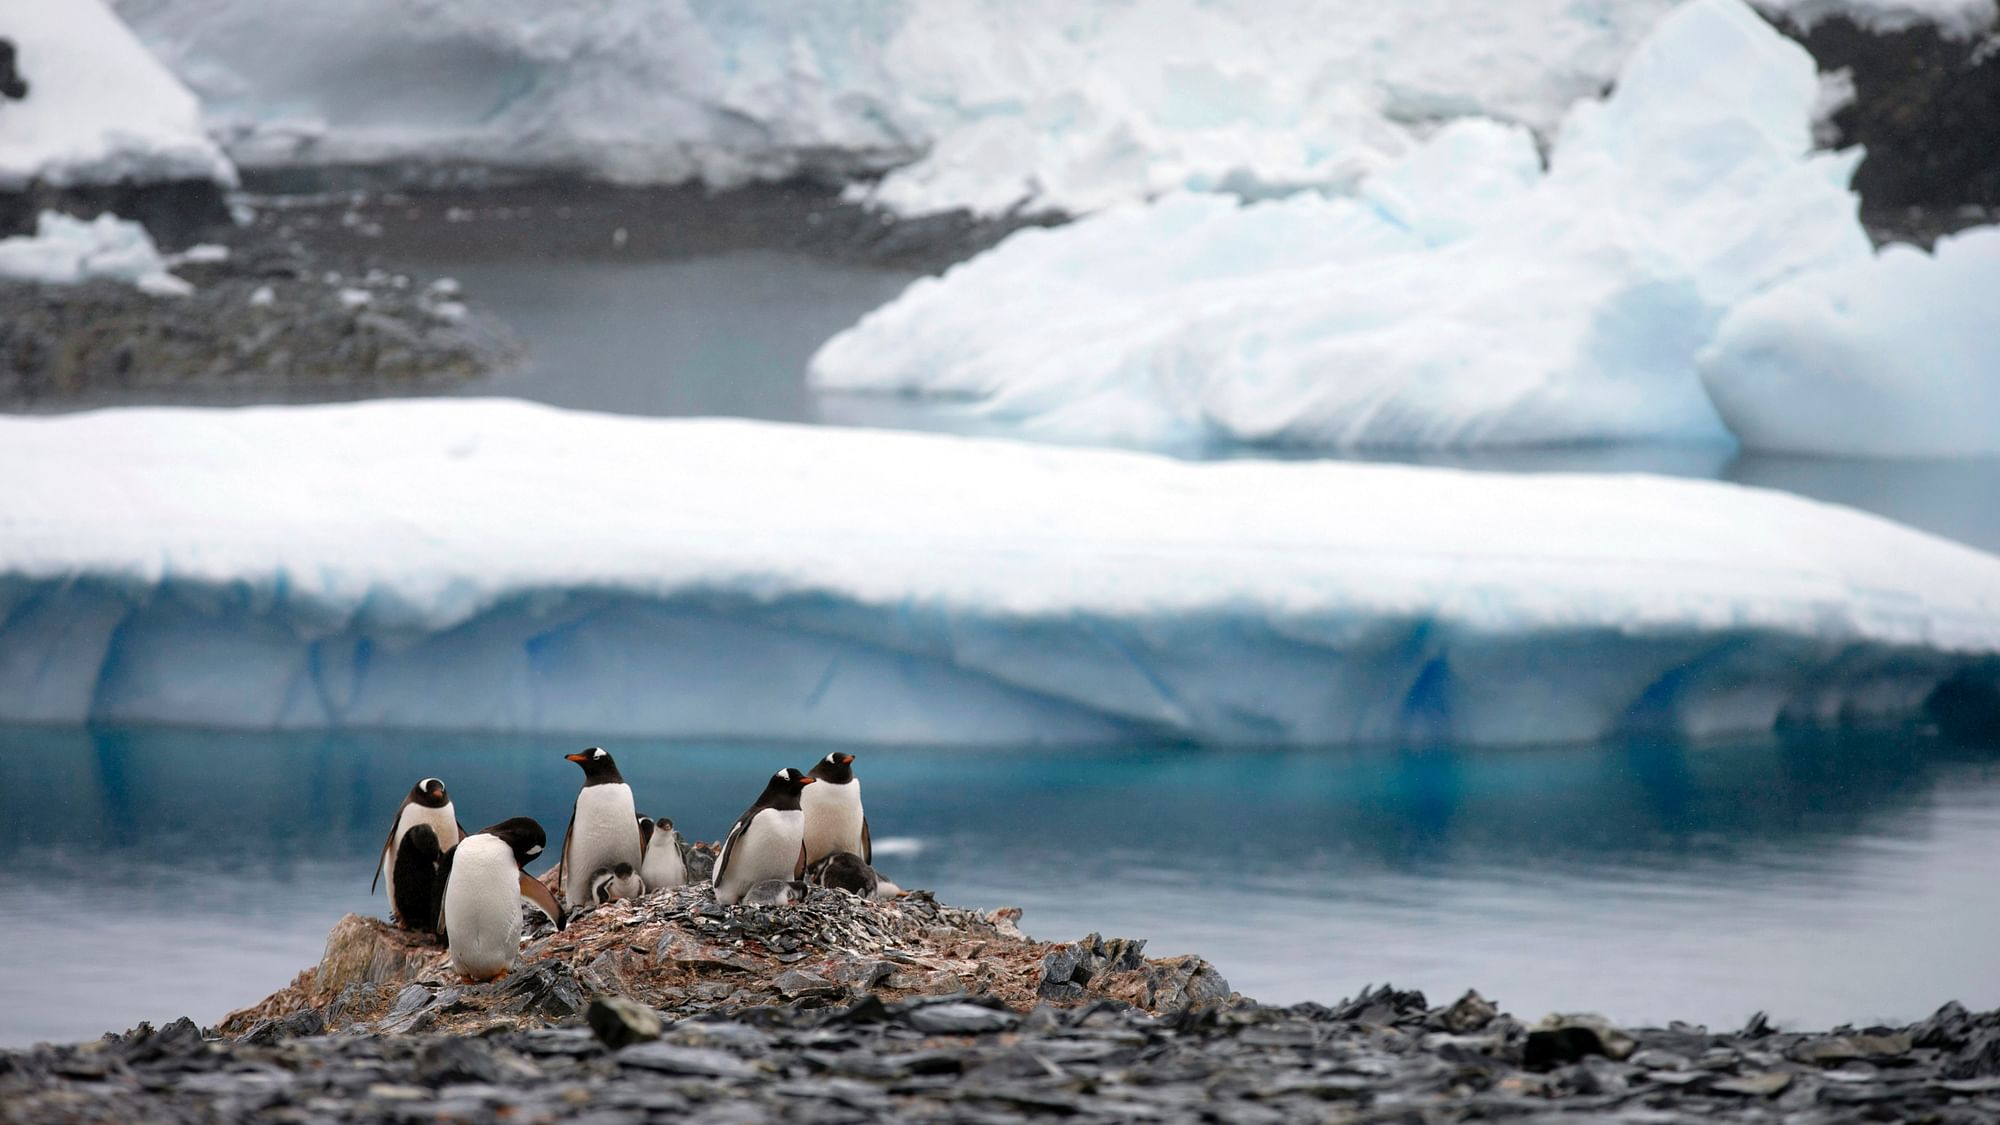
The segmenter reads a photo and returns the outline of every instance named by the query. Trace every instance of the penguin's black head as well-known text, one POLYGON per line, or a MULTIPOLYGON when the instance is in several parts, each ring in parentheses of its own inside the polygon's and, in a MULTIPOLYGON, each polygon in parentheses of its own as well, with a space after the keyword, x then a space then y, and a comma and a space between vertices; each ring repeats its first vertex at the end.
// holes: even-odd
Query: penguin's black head
POLYGON ((613 874, 619 878, 632 878, 636 873, 634 867, 628 862, 620 862, 613 867, 613 874))
POLYGON ((811 769, 810 777, 833 784, 845 784, 853 781, 852 765, 856 758, 852 753, 833 752, 825 756, 811 769))
POLYGON ((624 780, 611 756, 600 747, 591 747, 577 753, 566 755, 566 760, 579 764, 584 772, 586 786, 595 784, 620 783, 624 780))
POLYGON ((781 810, 794 810, 799 808, 800 795, 806 785, 814 784, 815 779, 794 768, 787 768, 776 772, 769 781, 759 802, 761 806, 781 810))
POLYGON ((524 868, 545 849, 546 837, 543 829, 535 819, 525 817, 514 817, 485 828, 482 833, 494 836, 506 842, 512 849, 518 865, 524 868))
POLYGON ((405 832, 398 846, 399 864, 403 853, 408 852, 422 858, 427 857, 434 860, 442 855, 440 843, 433 829, 429 825, 418 824, 413 826, 405 832))
POLYGON ((637 819, 641 841, 642 853, 649 844, 656 829, 656 823, 652 818, 640 815, 637 819))
POLYGON ((412 789, 408 799, 427 808, 441 808, 450 802, 443 782, 439 778, 431 777, 420 780, 412 789))

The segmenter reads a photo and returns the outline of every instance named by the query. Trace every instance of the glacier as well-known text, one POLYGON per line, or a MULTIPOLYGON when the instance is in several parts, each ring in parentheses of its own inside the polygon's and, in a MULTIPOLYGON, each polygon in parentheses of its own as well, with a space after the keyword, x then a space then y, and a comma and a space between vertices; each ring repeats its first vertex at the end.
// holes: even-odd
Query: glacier
POLYGON ((30 87, 26 100, 0 103, 0 191, 21 191, 37 183, 56 187, 193 180, 235 186, 235 168, 205 132, 197 98, 159 62, 101 0, 8 0, 0 31, 17 45, 18 64, 30 87))
POLYGON ((1465 447, 1643 440, 1727 444, 1732 438, 1697 375, 1696 356, 1732 305, 1799 274, 1866 261, 1872 252, 1847 185, 1860 153, 1812 153, 1811 123, 1820 88, 1811 58, 1737 0, 1690 0, 1658 24, 1626 61, 1611 95, 1572 108, 1542 171, 1532 135, 1518 126, 1462 120, 1362 182, 1353 198, 1309 194, 1240 206, 1232 199, 1183 195, 1111 209, 1060 229, 1024 231, 936 279, 924 279, 823 346, 811 362, 811 380, 823 391, 935 395, 1043 438, 1173 448, 1239 443, 1348 447, 1465 447))
POLYGON ((1249 0, 863 0, 810 5, 787 0, 629 0, 562 7, 531 0, 116 0, 119 14, 202 97, 210 127, 244 167, 458 163, 590 174, 633 183, 699 179, 718 186, 804 174, 836 179, 884 175, 855 193, 883 208, 911 214, 964 207, 988 215, 1018 210, 1080 213, 1174 189, 1274 194, 1306 186, 1341 190, 1404 150, 1436 121, 1475 113, 1549 130, 1573 100, 1597 93, 1669 0, 1564 0, 1276 3, 1249 0))
POLYGON ((1854 511, 1755 488, 1635 475, 1512 475, 1338 462, 1185 462, 1150 454, 924 434, 592 415, 504 400, 409 401, 232 410, 137 408, 0 423, 0 721, 205 724, 257 728, 385 727, 1003 744, 1170 737, 1217 743, 1523 743, 1664 732, 1689 735, 1912 719, 1941 682, 2000 673, 2000 558, 1854 511))
POLYGON ((2000 228, 1984 227, 1940 239, 1930 254, 1911 246, 1886 246, 1877 256, 1841 267, 1802 275, 1734 306, 1699 359, 1701 376, 1724 421, 1751 447, 1797 453, 1902 457, 2000 457, 2000 335, 1996 335, 1990 297, 2000 276, 2000 228))

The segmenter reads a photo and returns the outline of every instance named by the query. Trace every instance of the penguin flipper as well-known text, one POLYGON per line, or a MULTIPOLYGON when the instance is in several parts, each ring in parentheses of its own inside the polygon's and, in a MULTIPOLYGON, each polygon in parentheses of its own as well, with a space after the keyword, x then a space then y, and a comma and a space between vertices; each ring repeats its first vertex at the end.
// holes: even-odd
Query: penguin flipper
POLYGON ((434 889, 437 905, 435 934, 449 946, 449 936, 447 932, 443 907, 444 897, 452 871, 456 852, 456 845, 450 849, 446 850, 438 862, 434 889))
POLYGON ((745 831, 756 810, 754 807, 738 819, 727 836, 720 850, 712 874, 711 881, 717 888, 721 886, 728 862, 732 856, 733 848, 745 831))
POLYGON ((864 813, 861 833, 862 859, 872 865, 872 842, 868 820, 864 813))
POLYGON ((519 888, 521 895, 532 902, 552 919, 559 931, 565 928, 566 920, 563 910, 545 884, 524 871, 519 874, 519 888))
POLYGON ((802 880, 807 864, 807 853, 805 845, 802 840, 792 876, 793 881, 802 880))
POLYGON ((407 794, 400 804, 393 818, 382 849, 378 857, 378 864, 370 888, 371 896, 375 891, 383 870, 393 864, 393 852, 397 843, 397 828, 401 825, 403 813, 410 803, 410 799, 407 794))
POLYGON ((571 855, 571 842, 577 817, 577 809, 580 805, 581 791, 579 791, 577 800, 573 803, 572 816, 566 828, 563 845, 557 867, 557 882, 566 897, 571 892, 567 873, 571 855))

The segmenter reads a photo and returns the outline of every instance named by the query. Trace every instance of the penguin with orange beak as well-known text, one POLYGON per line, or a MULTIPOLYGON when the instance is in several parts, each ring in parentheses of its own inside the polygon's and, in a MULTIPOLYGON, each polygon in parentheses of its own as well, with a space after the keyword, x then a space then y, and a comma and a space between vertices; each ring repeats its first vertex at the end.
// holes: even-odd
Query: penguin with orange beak
POLYGON ((559 868, 559 880, 566 903, 580 904, 592 901, 591 878, 597 870, 625 864, 637 870, 642 862, 642 845, 633 793, 610 756, 603 748, 593 747, 565 757, 583 769, 584 782, 576 800, 565 837, 559 868))
POLYGON ((852 768, 856 757, 852 753, 834 752, 828 754, 811 769, 810 775, 817 783, 801 795, 808 864, 816 863, 831 855, 846 851, 872 864, 872 843, 861 799, 861 785, 852 768))
POLYGON ((714 885, 718 903, 739 904, 753 885, 766 880, 796 881, 805 870, 804 817, 800 804, 802 791, 816 783, 814 778, 789 767, 774 774, 757 800, 736 822, 725 841, 715 866, 714 885))

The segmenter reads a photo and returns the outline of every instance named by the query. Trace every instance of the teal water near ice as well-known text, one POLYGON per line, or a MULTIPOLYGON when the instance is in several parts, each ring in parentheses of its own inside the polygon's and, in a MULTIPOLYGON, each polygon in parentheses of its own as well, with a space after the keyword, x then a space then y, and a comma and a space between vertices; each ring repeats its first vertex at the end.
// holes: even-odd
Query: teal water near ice
MULTIPOLYGON (((2000 1006, 2000 752, 1956 748, 1910 732, 1687 746, 1651 743, 1494 751, 1212 751, 1182 746, 945 750, 856 748, 883 871, 967 907, 1024 906, 1023 929, 1046 940, 1100 932, 1147 938, 1156 953, 1200 952, 1243 992, 1267 1001, 1331 1000, 1384 980, 1446 998, 1472 986, 1523 1016, 1582 1007, 1632 1022, 1683 1019, 1732 1025, 1760 1008, 1797 1025, 1918 1018, 1950 998, 1978 1007, 2000 1006)), ((0 1044, 83 1037, 187 1013, 204 1023, 265 994, 317 959, 325 932, 345 911, 386 911, 367 889, 374 859, 403 790, 426 773, 444 777, 468 826, 531 814, 559 839, 579 780, 564 742, 469 736, 0 728, 0 1037, 0 1044)), ((646 811, 669 815, 694 838, 715 839, 778 766, 811 764, 825 746, 628 742, 611 745, 646 811)))

